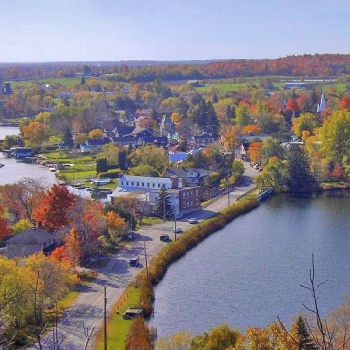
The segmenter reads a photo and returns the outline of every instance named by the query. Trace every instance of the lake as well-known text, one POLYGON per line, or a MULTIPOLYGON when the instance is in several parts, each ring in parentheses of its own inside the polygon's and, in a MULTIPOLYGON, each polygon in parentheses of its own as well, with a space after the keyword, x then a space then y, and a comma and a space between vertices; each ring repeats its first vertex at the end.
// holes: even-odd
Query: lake
POLYGON ((297 197, 277 196, 266 202, 249 214, 239 217, 224 228, 211 236, 170 267, 164 279, 155 289, 155 314, 148 324, 157 327, 159 337, 183 330, 190 330, 193 334, 202 333, 224 322, 243 331, 248 326, 264 327, 277 320, 278 315, 285 323, 290 324, 292 318, 304 310, 303 303, 312 308, 312 301, 310 292, 299 285, 309 285, 309 271, 312 265, 312 253, 315 257, 316 279, 318 283, 328 280, 319 290, 319 304, 322 313, 338 308, 342 295, 350 294, 350 280, 347 275, 350 264, 350 194, 338 191, 307 197, 297 197))

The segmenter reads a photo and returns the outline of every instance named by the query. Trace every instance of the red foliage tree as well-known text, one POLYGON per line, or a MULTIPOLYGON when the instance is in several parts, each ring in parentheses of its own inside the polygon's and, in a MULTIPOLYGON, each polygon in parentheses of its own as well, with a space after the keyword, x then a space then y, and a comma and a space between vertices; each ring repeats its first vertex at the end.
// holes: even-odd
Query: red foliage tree
POLYGON ((350 96, 345 96, 341 99, 340 104, 340 109, 345 110, 346 110, 350 111, 350 96))
POLYGON ((287 109, 285 110, 290 110, 296 113, 300 111, 299 105, 298 104, 296 100, 291 98, 292 99, 289 99, 287 103, 285 108, 287 109))
POLYGON ((44 229, 52 232, 57 230, 65 226, 69 223, 68 216, 68 210, 74 202, 74 196, 65 188, 54 184, 44 198, 39 208, 34 212, 33 216, 36 221, 41 221, 44 229))
POLYGON ((0 241, 2 241, 6 236, 10 235, 12 231, 11 230, 8 226, 6 220, 2 218, 3 213, 4 215, 4 210, 0 205, 0 241))

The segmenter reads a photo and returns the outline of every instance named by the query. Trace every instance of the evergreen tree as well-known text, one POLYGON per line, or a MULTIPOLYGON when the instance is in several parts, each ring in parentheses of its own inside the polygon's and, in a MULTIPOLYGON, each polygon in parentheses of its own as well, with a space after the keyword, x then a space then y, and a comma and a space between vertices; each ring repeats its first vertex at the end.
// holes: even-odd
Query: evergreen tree
POLYGON ((105 158, 101 159, 98 159, 97 161, 97 165, 96 169, 97 173, 107 172, 108 168, 107 159, 105 158))
POLYGON ((74 144, 73 136, 70 129, 68 125, 67 125, 64 133, 63 142, 70 147, 72 147, 74 144))
POLYGON ((317 347, 311 338, 310 334, 307 327, 306 323, 302 316, 299 316, 293 328, 295 329, 296 337, 297 342, 298 340, 298 350, 317 350, 317 347))
POLYGON ((173 210, 171 204, 170 197, 167 192, 165 188, 164 187, 160 190, 156 205, 156 213, 158 217, 163 218, 172 218, 173 216, 173 210))
POLYGON ((218 137, 219 127, 219 122, 214 108, 211 102, 209 101, 207 105, 207 123, 208 123, 207 127, 207 131, 212 134, 213 137, 216 138, 218 137))
POLYGON ((127 155, 125 149, 124 149, 118 152, 118 160, 119 168, 122 170, 127 170, 128 166, 127 161, 127 155))
POLYGON ((80 85, 85 85, 86 83, 86 81, 84 75, 81 79, 80 85))
POLYGON ((304 149, 300 147, 294 149, 290 149, 287 155, 288 162, 289 166, 289 177, 288 186, 291 191, 301 192, 305 191, 309 191, 316 183, 311 173, 309 161, 306 153, 304 149))
POLYGON ((213 96, 213 101, 212 99, 213 103, 217 103, 218 101, 218 97, 215 93, 213 96))

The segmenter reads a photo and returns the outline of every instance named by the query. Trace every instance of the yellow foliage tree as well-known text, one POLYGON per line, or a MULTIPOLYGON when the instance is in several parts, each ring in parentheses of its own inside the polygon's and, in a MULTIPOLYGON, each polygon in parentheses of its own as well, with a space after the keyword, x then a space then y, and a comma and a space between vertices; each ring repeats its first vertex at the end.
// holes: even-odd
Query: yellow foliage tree
POLYGON ((48 140, 50 134, 49 129, 47 126, 36 121, 32 121, 28 126, 24 126, 23 129, 23 136, 25 141, 28 146, 40 146, 43 142, 48 140))

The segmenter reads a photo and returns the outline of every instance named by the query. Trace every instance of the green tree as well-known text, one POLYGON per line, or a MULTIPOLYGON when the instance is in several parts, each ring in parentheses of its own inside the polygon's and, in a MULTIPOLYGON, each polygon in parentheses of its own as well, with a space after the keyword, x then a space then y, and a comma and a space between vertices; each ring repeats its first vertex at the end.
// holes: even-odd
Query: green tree
POLYGON ((242 127, 246 126, 250 124, 250 119, 249 106, 245 103, 241 102, 237 108, 236 109, 236 121, 239 126, 242 127))
POLYGON ((307 325, 303 317, 299 316, 297 319, 297 321, 293 324, 291 332, 296 335, 293 337, 296 339, 297 343, 297 349, 300 350, 317 350, 318 348, 312 339, 308 330, 307 325))
POLYGON ((310 171, 310 165, 309 160, 305 151, 302 147, 295 148, 297 149, 292 148, 288 151, 287 155, 289 172, 289 177, 288 186, 291 191, 297 191, 295 192, 304 191, 308 191, 316 185, 316 182, 310 171))
POLYGON ((97 160, 96 171, 98 173, 106 172, 108 171, 108 167, 107 160, 106 158, 102 158, 97 160))
POLYGON ((141 148, 133 150, 128 157, 131 162, 132 166, 137 166, 141 164, 150 166, 157 170, 158 174, 160 175, 163 173, 169 162, 168 157, 163 148, 152 145, 147 145, 141 148))
POLYGON ((64 134, 63 138, 63 142, 70 147, 72 147, 74 144, 73 136, 71 131, 68 125, 67 124, 64 134))
POLYGON ((129 173, 130 175, 141 176, 145 176, 158 177, 159 175, 157 170, 151 166, 146 164, 141 164, 137 166, 136 167, 130 168, 129 173))
POLYGON ((350 149, 349 145, 350 139, 350 112, 343 110, 339 111, 334 111, 331 116, 326 119, 321 127, 316 129, 316 135, 318 140, 321 144, 321 150, 324 156, 328 159, 332 159, 337 161, 341 163, 344 156, 350 157, 350 149))
POLYGON ((114 143, 111 142, 102 146, 101 150, 97 155, 97 159, 106 159, 108 164, 111 165, 118 165, 119 163, 119 150, 118 146, 114 143))
POLYGON ((222 324, 218 326, 213 328, 209 332, 202 335, 198 335, 193 338, 189 350, 225 350, 230 348, 230 347, 234 348, 240 335, 239 331, 236 329, 232 329, 226 324, 222 324))
POLYGON ((173 217, 173 210, 171 204, 170 197, 167 192, 167 191, 164 187, 160 190, 159 195, 156 204, 156 213, 158 217, 163 218, 168 218, 168 219, 173 217))
POLYGON ((303 131, 309 131, 310 135, 312 135, 317 125, 316 119, 314 115, 310 113, 303 113, 305 114, 301 114, 298 118, 292 118, 292 125, 293 123, 292 129, 295 134, 299 137, 303 137, 302 136, 303 131))

